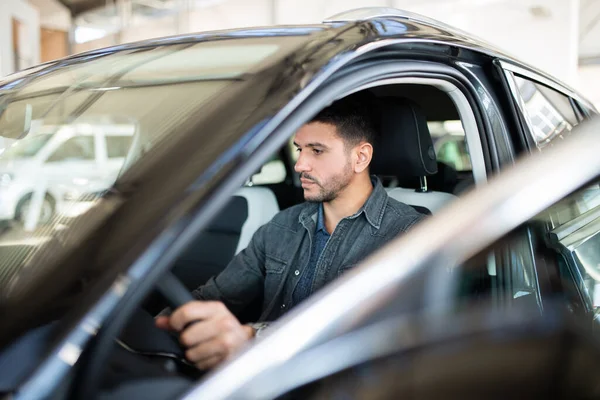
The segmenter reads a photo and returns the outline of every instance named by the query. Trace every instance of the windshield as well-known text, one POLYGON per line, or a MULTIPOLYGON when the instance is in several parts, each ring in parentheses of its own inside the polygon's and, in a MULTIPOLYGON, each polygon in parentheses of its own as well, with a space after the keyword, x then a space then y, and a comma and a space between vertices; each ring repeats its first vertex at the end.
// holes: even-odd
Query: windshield
POLYGON ((52 135, 46 134, 41 134, 39 135, 30 135, 19 141, 15 141, 12 145, 5 149, 0 149, 0 160, 14 159, 29 158, 35 156, 40 150, 50 139, 52 135))
MULTIPOLYGON (((119 202, 118 184, 121 176, 147 158, 157 159, 152 151, 173 145, 211 107, 223 92, 284 58, 309 37, 279 37, 222 39, 214 41, 156 46, 81 57, 47 72, 34 70, 33 76, 20 76, 17 83, 4 79, 0 92, 0 186, 0 307, 19 307, 10 300, 28 280, 42 279, 35 274, 40 258, 49 265, 78 244, 87 233, 114 212, 116 205, 108 203, 107 193, 113 192, 110 201, 119 202), (1 162, 19 159, 26 160, 39 153, 36 162, 1 162)), ((194 134, 204 137, 207 146, 215 139, 211 131, 199 131, 194 134)))

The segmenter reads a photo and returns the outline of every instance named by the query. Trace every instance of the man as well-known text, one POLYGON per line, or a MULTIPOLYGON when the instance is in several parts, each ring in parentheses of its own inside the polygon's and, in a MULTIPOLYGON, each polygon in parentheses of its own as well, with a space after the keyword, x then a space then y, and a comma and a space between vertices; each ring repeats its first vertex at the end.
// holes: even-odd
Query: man
POLYGON ((261 324, 242 325, 234 315, 239 313, 254 299, 262 295, 264 299, 260 321, 272 321, 359 262, 367 255, 412 226, 424 217, 412 208, 389 197, 378 179, 369 175, 369 165, 372 159, 375 134, 374 124, 363 100, 354 95, 337 102, 327 108, 297 131, 293 142, 299 153, 295 169, 299 173, 306 203, 281 211, 271 221, 256 232, 247 248, 238 254, 222 273, 194 292, 199 301, 189 303, 175 310, 170 317, 159 317, 156 322, 159 327, 179 331, 181 344, 187 348, 186 357, 200 369, 211 368, 230 356, 261 329, 261 324))

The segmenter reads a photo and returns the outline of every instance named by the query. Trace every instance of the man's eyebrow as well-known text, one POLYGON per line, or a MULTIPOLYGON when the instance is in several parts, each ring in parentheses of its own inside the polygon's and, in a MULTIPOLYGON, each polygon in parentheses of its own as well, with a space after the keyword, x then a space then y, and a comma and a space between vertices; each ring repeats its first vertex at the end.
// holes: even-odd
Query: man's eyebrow
MULTIPOLYGON (((326 145, 318 142, 313 142, 315 143, 309 143, 304 146, 306 147, 310 147, 312 148, 317 147, 321 147, 327 149, 329 149, 329 146, 326 145)), ((294 142, 293 143, 297 148, 301 147, 298 143, 294 142)))

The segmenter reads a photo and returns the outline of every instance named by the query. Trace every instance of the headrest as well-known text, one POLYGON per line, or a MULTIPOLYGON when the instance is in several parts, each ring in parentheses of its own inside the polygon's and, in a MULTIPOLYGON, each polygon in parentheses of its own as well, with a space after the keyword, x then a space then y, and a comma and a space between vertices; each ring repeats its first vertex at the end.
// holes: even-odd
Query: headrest
POLYGON ((414 102, 404 98, 384 97, 379 100, 381 109, 378 140, 374 144, 374 152, 370 170, 372 174, 398 177, 409 176, 429 176, 437 173, 437 164, 435 152, 425 116, 421 108, 414 102))

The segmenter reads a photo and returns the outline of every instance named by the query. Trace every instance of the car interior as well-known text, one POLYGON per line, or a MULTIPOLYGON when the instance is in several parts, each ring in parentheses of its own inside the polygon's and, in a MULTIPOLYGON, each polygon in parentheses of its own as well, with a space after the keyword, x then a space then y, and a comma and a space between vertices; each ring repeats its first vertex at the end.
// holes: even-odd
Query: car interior
MULTIPOLYGON (((371 173, 379 177, 392 198, 412 206, 419 212, 429 215, 436 212, 455 199, 474 182, 470 170, 456 171, 453 166, 435 158, 433 138, 427 126, 432 122, 459 121, 460 117, 450 98, 443 92, 433 87, 424 85, 392 85, 373 88, 369 94, 376 96, 382 108, 378 123, 381 133, 379 142, 374 145, 374 156, 371 166, 371 173)), ((298 174, 294 171, 295 153, 291 144, 280 149, 260 171, 250 177, 246 185, 238 190, 220 212, 211 225, 197 236, 193 245, 179 257, 172 270, 189 290, 193 290, 224 269, 235 254, 246 247, 255 231, 270 220, 279 211, 300 203, 303 199, 298 174), (270 164, 280 166, 278 170, 268 176, 264 172, 270 164)), ((152 313, 156 313, 166 307, 166 303, 157 292, 145 302, 145 308, 152 313)), ((241 320, 252 321, 253 313, 249 312, 241 320)), ((454 134, 464 141, 466 137, 454 134)))
MULTIPOLYGON (((437 88, 425 85, 390 85, 369 89, 367 95, 375 98, 381 108, 376 121, 380 131, 379 141, 374 144, 374 155, 370 172, 381 179, 390 197, 410 205, 423 214, 432 215, 454 200, 474 183, 472 172, 466 169, 456 170, 453 161, 469 154, 456 154, 455 159, 440 160, 436 155, 434 140, 453 135, 459 141, 465 142, 464 132, 440 132, 439 127, 435 136, 430 133, 429 126, 438 127, 451 120, 460 127, 460 118, 456 107, 448 95, 437 88)), ((254 232, 281 210, 302 202, 303 198, 298 175, 294 170, 295 154, 291 137, 289 144, 283 147, 235 193, 209 226, 201 232, 177 260, 171 270, 174 277, 190 292, 224 269, 232 258, 248 244, 254 232)), ((161 290, 156 290, 144 300, 143 311, 134 316, 122 332, 116 345, 120 357, 111 357, 112 361, 118 364, 110 366, 103 386, 108 389, 123 381, 122 353, 145 355, 170 354, 174 357, 162 357, 163 364, 153 372, 160 377, 164 375, 164 369, 172 368, 173 359, 178 368, 173 369, 195 378, 200 374, 188 365, 174 337, 168 337, 154 328, 152 317, 172 304, 161 290), (141 335, 141 331, 155 333, 141 335)), ((264 299, 255 299, 238 318, 244 323, 257 321, 264 299)))
MULTIPOLYGON (((374 145, 374 155, 370 172, 380 178, 390 197, 407 204, 424 214, 434 214, 457 198, 474 184, 473 172, 470 168, 468 148, 459 113, 452 99, 444 92, 435 87, 423 84, 396 84, 370 88, 365 90, 380 106, 375 119, 380 131, 379 139, 374 145)), ((177 284, 184 284, 174 291, 189 293, 223 270, 237 253, 245 248, 258 228, 268 222, 277 212, 304 201, 298 175, 294 171, 295 155, 291 137, 289 143, 278 150, 261 169, 249 177, 245 185, 239 189, 214 217, 212 223, 198 234, 191 245, 177 259, 170 272, 177 284)), ((154 325, 154 316, 177 303, 160 287, 149 294, 138 311, 132 315, 115 342, 111 353, 106 355, 99 389, 105 398, 129 398, 130 383, 135 383, 137 390, 147 383, 149 379, 184 378, 184 388, 203 374, 186 361, 177 337, 159 330, 154 325)), ((264 299, 254 299, 243 314, 237 316, 243 323, 256 322, 264 299)), ((75 393, 86 398, 87 389, 83 387, 87 382, 76 384, 75 393)), ((183 383, 177 380, 170 380, 171 393, 183 383)), ((163 398, 156 391, 151 398, 163 398)))

